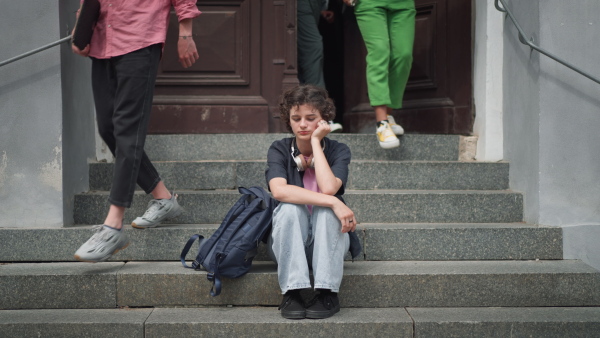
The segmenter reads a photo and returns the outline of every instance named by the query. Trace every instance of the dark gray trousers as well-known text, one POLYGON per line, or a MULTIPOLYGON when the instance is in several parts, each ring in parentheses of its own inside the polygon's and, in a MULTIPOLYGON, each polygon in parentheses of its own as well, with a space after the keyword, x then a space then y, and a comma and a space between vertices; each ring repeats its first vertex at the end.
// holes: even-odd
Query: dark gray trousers
POLYGON ((108 201, 115 206, 130 207, 132 202, 136 183, 147 193, 151 192, 156 186, 160 180, 160 176, 150 161, 144 150, 145 141, 152 105, 154 88, 162 47, 159 43, 124 55, 106 59, 100 59, 92 58, 92 84, 96 113, 99 134, 115 157, 115 161, 112 185, 108 201))
POLYGON ((325 88, 323 72, 323 42, 318 27, 321 9, 323 5, 323 0, 297 0, 297 50, 299 82, 303 84, 310 84, 325 88))

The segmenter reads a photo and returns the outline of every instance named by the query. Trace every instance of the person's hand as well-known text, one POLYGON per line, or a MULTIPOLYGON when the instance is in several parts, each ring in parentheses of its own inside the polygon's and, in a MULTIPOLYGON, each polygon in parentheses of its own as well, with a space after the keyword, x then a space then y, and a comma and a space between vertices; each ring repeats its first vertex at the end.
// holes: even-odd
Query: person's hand
POLYGON ((342 202, 338 200, 339 202, 334 205, 332 209, 333 211, 340 221, 342 226, 341 233, 354 232, 356 229, 357 222, 354 214, 352 210, 342 202))
POLYGON ((344 4, 345 4, 349 6, 354 6, 355 2, 352 0, 343 0, 344 4))
POLYGON ((178 49, 179 61, 181 65, 185 68, 191 67, 196 61, 199 57, 195 43, 191 36, 187 36, 183 37, 180 36, 178 42, 178 49))
POLYGON ((335 13, 332 11, 326 10, 321 11, 321 13, 322 16, 326 21, 327 22, 331 24, 332 23, 335 21, 335 13))
POLYGON ((76 46, 73 44, 71 44, 72 50, 74 53, 84 57, 87 57, 89 54, 90 49, 90 45, 89 44, 82 50, 81 50, 76 46))
MULTIPOLYGON (((89 55, 90 46, 89 44, 82 50, 81 50, 76 46, 73 44, 71 44, 72 49, 73 53, 74 53, 81 56, 86 57, 89 55)), ((77 10, 76 15, 76 19, 78 19, 80 12, 80 10, 77 10)), ((74 26, 71 33, 72 37, 75 31, 75 27, 74 26)))
POLYGON ((311 137, 316 139, 320 142, 325 136, 331 132, 331 128, 328 122, 324 120, 322 120, 317 123, 317 129, 312 133, 311 137))

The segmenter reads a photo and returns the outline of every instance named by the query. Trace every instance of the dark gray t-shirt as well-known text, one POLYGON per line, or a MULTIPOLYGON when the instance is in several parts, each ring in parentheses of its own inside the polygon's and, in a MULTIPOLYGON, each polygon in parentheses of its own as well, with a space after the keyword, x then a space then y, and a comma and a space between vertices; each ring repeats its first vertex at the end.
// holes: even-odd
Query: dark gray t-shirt
MULTIPOLYGON (((303 176, 304 172, 298 171, 293 157, 300 154, 296 148, 292 157, 292 144, 294 137, 279 140, 274 142, 269 149, 267 157, 268 166, 265 172, 266 181, 268 186, 271 179, 278 177, 285 178, 288 184, 303 187, 303 176)), ((351 160, 351 153, 348 145, 324 137, 323 142, 325 156, 334 175, 342 181, 342 185, 335 195, 343 201, 342 196, 345 191, 345 187, 348 177, 348 167, 351 160)))

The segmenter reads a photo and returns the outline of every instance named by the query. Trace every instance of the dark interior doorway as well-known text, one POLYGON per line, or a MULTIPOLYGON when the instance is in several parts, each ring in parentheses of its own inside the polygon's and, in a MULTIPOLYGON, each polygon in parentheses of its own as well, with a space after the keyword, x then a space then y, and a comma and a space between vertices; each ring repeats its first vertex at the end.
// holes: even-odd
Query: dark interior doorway
POLYGON ((324 56, 324 75, 326 87, 336 106, 336 117, 334 121, 339 123, 343 123, 344 103, 344 43, 344 24, 343 11, 344 7, 342 1, 330 0, 328 10, 333 12, 333 22, 329 22, 322 16, 319 25, 319 30, 323 38, 324 56))

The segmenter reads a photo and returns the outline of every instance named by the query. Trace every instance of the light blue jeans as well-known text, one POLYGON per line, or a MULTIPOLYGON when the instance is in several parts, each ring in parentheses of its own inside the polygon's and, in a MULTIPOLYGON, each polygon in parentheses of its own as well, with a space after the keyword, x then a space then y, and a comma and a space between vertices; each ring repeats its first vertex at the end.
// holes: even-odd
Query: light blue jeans
POLYGON ((344 258, 349 249, 349 234, 341 232, 341 223, 330 208, 314 206, 312 216, 306 206, 286 203, 280 203, 273 213, 273 226, 271 235, 268 241, 268 253, 272 260, 278 263, 278 279, 283 295, 289 290, 311 288, 309 269, 313 271, 315 289, 329 289, 334 292, 338 292, 343 276, 343 270, 344 258))

